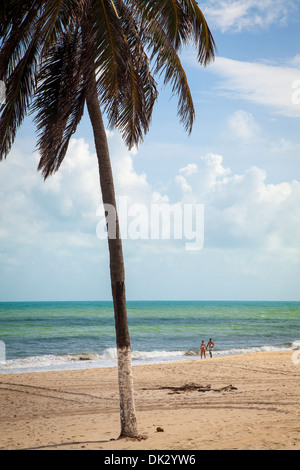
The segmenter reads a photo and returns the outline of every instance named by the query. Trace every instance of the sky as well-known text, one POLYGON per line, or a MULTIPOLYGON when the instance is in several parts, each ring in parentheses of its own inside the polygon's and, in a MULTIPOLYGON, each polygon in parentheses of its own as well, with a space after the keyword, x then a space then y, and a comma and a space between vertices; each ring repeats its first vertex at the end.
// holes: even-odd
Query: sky
MULTIPOLYGON (((151 128, 141 145, 131 151, 127 150, 119 134, 113 129, 107 129, 117 197, 125 224, 122 232, 126 275, 127 300, 300 300, 300 28, 300 0, 198 0, 217 44, 218 52, 214 63, 205 68, 197 63, 195 50, 191 47, 182 52, 181 59, 187 73, 196 111, 196 119, 192 134, 187 135, 177 116, 177 99, 159 83, 160 93, 154 110, 151 128), (162 207, 188 214, 177 226, 182 235, 176 237, 170 223, 165 235, 163 224, 157 237, 151 230, 159 221, 151 218, 152 210, 162 207)), ((45 182, 37 170, 36 133, 30 117, 24 121, 9 157, 0 163, 0 301, 111 300, 107 241, 103 237, 99 180, 92 132, 86 112, 59 171, 45 182)))

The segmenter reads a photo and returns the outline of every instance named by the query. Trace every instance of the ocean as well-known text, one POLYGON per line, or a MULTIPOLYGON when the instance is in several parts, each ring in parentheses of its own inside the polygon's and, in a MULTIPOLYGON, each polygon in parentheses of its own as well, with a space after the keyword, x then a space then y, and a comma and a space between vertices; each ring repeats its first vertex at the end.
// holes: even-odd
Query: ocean
MULTIPOLYGON (((168 361, 199 359, 199 347, 202 340, 207 343, 211 337, 216 345, 213 352, 214 357, 260 351, 275 350, 293 350, 300 349, 300 302, 184 301, 129 301, 127 305, 133 364, 158 363, 168 361)), ((53 370, 63 370, 113 366, 117 364, 116 355, 114 320, 112 302, 10 302, 0 303, 0 374, 53 370)))

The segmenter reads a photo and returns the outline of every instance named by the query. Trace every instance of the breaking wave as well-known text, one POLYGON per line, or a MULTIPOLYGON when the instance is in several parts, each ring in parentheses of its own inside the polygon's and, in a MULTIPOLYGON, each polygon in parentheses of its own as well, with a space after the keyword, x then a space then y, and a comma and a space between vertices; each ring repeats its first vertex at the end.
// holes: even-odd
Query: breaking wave
MULTIPOLYGON (((55 355, 45 355, 11 359, 0 362, 0 374, 49 371, 93 368, 114 367, 117 365, 117 352, 116 348, 108 348, 102 354, 94 353, 78 353, 55 355)), ((199 350, 166 351, 162 350, 155 350, 151 351, 132 351, 132 361, 134 365, 199 359, 199 350)), ((287 343, 279 347, 267 346, 248 348, 221 350, 213 350, 213 357, 229 356, 258 352, 263 351, 300 350, 300 340, 291 343, 287 343)))

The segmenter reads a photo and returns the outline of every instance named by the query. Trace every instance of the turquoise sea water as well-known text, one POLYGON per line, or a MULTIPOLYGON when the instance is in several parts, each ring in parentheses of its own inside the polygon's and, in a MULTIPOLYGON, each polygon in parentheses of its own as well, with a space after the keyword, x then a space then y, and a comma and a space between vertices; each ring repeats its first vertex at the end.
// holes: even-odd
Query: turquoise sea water
MULTIPOLYGON (((211 338, 215 341, 214 356, 273 349, 300 349, 300 302, 216 302, 200 301, 182 302, 138 301, 128 303, 128 318, 134 364, 189 359, 197 357, 202 339, 206 342, 211 338)), ((0 304, 0 340, 6 351, 5 361, 0 363, 0 373, 34 370, 47 370, 110 366, 116 364, 115 334, 112 302, 7 302, 0 304)))

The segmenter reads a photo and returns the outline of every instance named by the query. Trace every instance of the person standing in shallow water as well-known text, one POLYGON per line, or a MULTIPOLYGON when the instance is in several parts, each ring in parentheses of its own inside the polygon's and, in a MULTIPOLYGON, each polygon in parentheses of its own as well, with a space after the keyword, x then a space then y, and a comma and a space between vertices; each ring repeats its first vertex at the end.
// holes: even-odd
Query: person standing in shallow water
POLYGON ((200 347, 201 360, 203 356, 205 359, 206 357, 206 346, 204 341, 203 339, 200 347))
POLYGON ((211 359, 212 357, 212 352, 213 348, 215 345, 211 338, 210 338, 208 343, 207 346, 209 353, 211 359))

